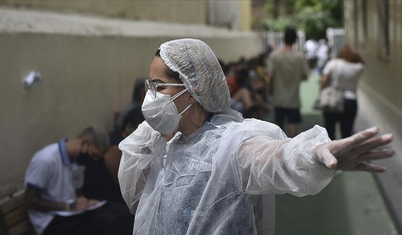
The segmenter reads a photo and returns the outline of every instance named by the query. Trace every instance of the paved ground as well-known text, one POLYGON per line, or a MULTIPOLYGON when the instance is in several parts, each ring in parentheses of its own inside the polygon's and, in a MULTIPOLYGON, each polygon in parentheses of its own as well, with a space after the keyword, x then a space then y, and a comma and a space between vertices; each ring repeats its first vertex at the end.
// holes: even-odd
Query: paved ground
MULTIPOLYGON (((335 177, 329 186, 317 195, 300 198, 289 195, 276 195, 276 235, 386 235, 397 234, 373 177, 370 173, 345 172, 335 177)), ((303 83, 301 90, 303 107, 302 112, 304 120, 300 128, 300 131, 310 128, 315 124, 322 124, 320 112, 312 109, 313 102, 317 95, 318 85, 318 76, 312 75, 307 82, 303 83)))

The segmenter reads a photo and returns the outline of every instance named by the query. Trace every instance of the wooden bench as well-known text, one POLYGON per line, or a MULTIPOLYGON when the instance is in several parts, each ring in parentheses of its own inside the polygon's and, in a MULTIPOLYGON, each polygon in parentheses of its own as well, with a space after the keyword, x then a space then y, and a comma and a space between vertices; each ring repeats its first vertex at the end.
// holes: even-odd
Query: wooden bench
POLYGON ((25 207, 23 202, 24 190, 21 190, 17 192, 0 200, 0 234, 13 235, 34 235, 35 233, 31 224, 28 217, 27 211, 25 207))

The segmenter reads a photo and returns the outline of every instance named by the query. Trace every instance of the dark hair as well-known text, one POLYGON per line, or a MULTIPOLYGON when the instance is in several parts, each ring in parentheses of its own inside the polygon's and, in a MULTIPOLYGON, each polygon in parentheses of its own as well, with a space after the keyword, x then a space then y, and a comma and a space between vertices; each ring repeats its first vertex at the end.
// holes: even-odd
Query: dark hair
POLYGON ((289 27, 285 29, 284 38, 285 44, 288 45, 292 45, 296 42, 297 36, 297 34, 294 28, 289 27))
POLYGON ((82 131, 78 137, 80 138, 87 137, 90 139, 90 143, 94 145, 95 147, 100 148, 103 152, 107 152, 108 148, 109 148, 110 144, 109 136, 107 132, 103 127, 97 126, 92 126, 86 128, 82 131))
POLYGON ((137 78, 135 81, 133 89, 132 100, 137 101, 137 102, 142 103, 143 99, 145 96, 146 91, 145 88, 144 83, 146 79, 147 78, 137 78))
POLYGON ((259 66, 259 62, 258 58, 253 58, 249 60, 248 63, 248 68, 254 70, 259 66))
POLYGON ((228 66, 226 66, 226 65, 222 60, 218 59, 218 61, 225 75, 227 74, 228 70, 228 66))
POLYGON ((140 123, 141 124, 144 120, 144 118, 141 109, 141 107, 137 107, 129 111, 124 118, 123 125, 124 128, 127 124, 131 124, 134 129, 136 129, 140 123))
MULTIPOLYGON (((170 69, 166 66, 165 67, 165 72, 168 77, 175 80, 179 83, 182 83, 182 80, 181 80, 178 72, 175 72, 170 69)), ((158 49, 155 54, 155 57, 160 57, 160 49, 158 49)))
POLYGON ((247 82, 249 78, 249 74, 248 69, 242 69, 238 71, 236 75, 236 80, 239 85, 244 86, 247 82))

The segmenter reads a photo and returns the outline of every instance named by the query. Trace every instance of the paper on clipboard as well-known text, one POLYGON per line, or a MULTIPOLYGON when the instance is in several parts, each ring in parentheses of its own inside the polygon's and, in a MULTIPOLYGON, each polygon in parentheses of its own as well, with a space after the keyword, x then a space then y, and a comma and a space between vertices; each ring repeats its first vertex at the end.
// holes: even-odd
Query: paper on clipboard
POLYGON ((100 202, 83 210, 75 211, 54 211, 53 214, 58 215, 63 217, 67 217, 75 215, 81 214, 88 211, 94 210, 101 207, 106 204, 106 202, 108 201, 104 200, 100 202))

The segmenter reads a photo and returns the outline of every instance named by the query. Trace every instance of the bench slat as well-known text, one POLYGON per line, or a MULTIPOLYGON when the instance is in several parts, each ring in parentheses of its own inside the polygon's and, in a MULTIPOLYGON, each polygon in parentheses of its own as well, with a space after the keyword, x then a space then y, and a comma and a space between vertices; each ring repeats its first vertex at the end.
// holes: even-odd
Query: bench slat
POLYGON ((3 229, 5 229, 5 234, 14 235, 23 235, 34 234, 32 226, 29 221, 27 214, 27 210, 25 207, 23 202, 24 190, 20 190, 12 195, 0 200, 0 221, 2 225, 1 229, 0 234, 3 234, 3 229))
POLYGON ((2 213, 2 214, 6 214, 11 211, 18 207, 20 207, 23 203, 23 191, 22 193, 16 194, 12 197, 2 201, 0 204, 0 209, 2 213))
POLYGON ((28 220, 24 220, 10 228, 9 230, 9 234, 12 235, 17 235, 30 234, 34 234, 30 231, 32 231, 32 228, 30 222, 28 220))
POLYGON ((27 215, 27 211, 26 211, 25 207, 20 207, 12 211, 4 216, 4 220, 7 227, 10 227, 18 222, 23 220, 27 220, 28 219, 27 215))

